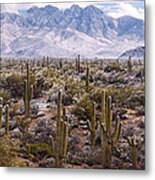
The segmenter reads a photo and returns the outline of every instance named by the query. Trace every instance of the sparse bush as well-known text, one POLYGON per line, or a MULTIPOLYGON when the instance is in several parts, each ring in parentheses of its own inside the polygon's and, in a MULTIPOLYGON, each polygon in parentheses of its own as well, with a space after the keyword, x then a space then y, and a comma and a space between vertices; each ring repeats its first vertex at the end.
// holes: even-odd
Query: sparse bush
POLYGON ((2 97, 4 101, 4 103, 11 98, 11 96, 9 92, 5 90, 1 89, 3 90, 0 90, 0 97, 2 97))
POLYGON ((47 155, 47 156, 51 156, 53 151, 53 150, 48 144, 44 143, 40 143, 38 144, 29 144, 27 145, 28 153, 32 154, 36 156, 42 156, 40 157, 47 155))
POLYGON ((80 102, 77 104, 74 114, 75 113, 78 117, 79 115, 79 119, 85 119, 83 120, 91 119, 93 113, 92 111, 93 107, 92 106, 92 102, 88 94, 84 94, 81 98, 80 102))
POLYGON ((26 165, 18 158, 18 144, 14 142, 13 143, 10 139, 3 137, 4 138, 0 138, 0 167, 21 167, 26 165))
MULTIPOLYGON (((11 96, 15 98, 16 97, 21 97, 23 96, 24 88, 24 80, 26 80, 26 75, 23 75, 19 73, 12 73, 14 74, 10 74, 6 79, 6 86, 5 88, 10 92, 11 96)), ((30 83, 33 84, 34 84, 35 80, 34 74, 33 76, 31 73, 30 78, 30 83)))

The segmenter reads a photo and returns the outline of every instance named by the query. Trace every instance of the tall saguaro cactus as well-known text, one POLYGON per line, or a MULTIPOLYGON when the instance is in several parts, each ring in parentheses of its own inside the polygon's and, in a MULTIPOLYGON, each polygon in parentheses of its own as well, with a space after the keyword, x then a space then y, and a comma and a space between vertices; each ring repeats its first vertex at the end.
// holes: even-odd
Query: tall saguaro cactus
POLYGON ((102 115, 100 124, 101 130, 100 129, 101 135, 101 145, 103 152, 103 162, 104 166, 108 167, 109 168, 111 167, 111 163, 112 151, 113 146, 115 146, 119 139, 121 130, 121 124, 118 118, 116 121, 115 126, 114 133, 112 133, 112 122, 113 118, 112 111, 112 101, 111 96, 108 97, 107 108, 107 113, 105 112, 106 108, 105 103, 105 91, 103 91, 102 96, 102 115))
POLYGON ((4 98, 0 97, 0 136, 1 134, 2 122, 3 108, 3 99, 4 98))
POLYGON ((87 124, 90 132, 91 134, 90 135, 91 147, 94 148, 96 143, 96 124, 97 126, 96 119, 96 106, 95 102, 92 102, 92 112, 90 121, 88 120, 87 119, 87 124))
POLYGON ((127 62, 128 70, 131 74, 132 71, 132 67, 131 56, 129 56, 129 58, 127 62))
POLYGON ((81 69, 80 60, 80 56, 79 54, 76 61, 76 65, 78 73, 80 73, 81 69))
POLYGON ((9 106, 7 104, 5 107, 5 134, 8 138, 9 132, 9 106))
POLYGON ((92 147, 95 147, 96 135, 96 106, 94 101, 93 104, 93 110, 91 122, 91 143, 92 147))
POLYGON ((29 65, 27 62, 26 66, 26 70, 27 74, 26 75, 26 79, 24 83, 24 97, 25 111, 25 116, 28 117, 29 117, 30 113, 30 102, 32 97, 33 89, 33 85, 31 85, 30 80, 30 74, 29 65))
POLYGON ((0 103, 0 137, 1 135, 2 122, 2 117, 3 111, 2 113, 3 109, 3 107, 0 103))
POLYGON ((58 95, 58 99, 57 116, 57 125, 56 142, 56 150, 55 148, 56 154, 55 152, 56 156, 56 167, 61 167, 62 165, 62 159, 65 159, 66 158, 68 142, 69 125, 68 118, 66 115, 66 111, 64 107, 63 110, 63 119, 62 117, 62 113, 61 115, 62 109, 62 105, 61 100, 62 102, 61 93, 59 90, 58 95))
POLYGON ((89 68, 87 64, 86 75, 86 92, 88 92, 89 88, 89 68))
POLYGON ((58 95, 58 99, 57 114, 57 125, 56 140, 56 167, 60 167, 61 165, 61 153, 60 155, 61 149, 61 142, 60 144, 61 140, 61 105, 62 107, 61 102, 61 93, 59 90, 58 95))
POLYGON ((63 141, 63 155, 62 155, 65 160, 67 152, 68 141, 69 127, 70 126, 68 121, 68 117, 66 115, 66 119, 65 117, 66 121, 64 121, 64 131, 63 138, 64 136, 63 141))

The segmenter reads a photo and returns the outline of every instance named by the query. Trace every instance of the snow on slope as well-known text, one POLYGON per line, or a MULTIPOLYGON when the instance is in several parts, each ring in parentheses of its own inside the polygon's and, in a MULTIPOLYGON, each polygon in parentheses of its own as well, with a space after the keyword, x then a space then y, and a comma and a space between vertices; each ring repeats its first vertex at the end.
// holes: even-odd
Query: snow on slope
POLYGON ((0 47, 2 56, 29 56, 33 57, 40 56, 65 57, 75 57, 78 53, 85 57, 91 57, 89 58, 98 57, 106 58, 113 57, 117 57, 121 54, 129 49, 135 48, 139 46, 144 46, 144 36, 143 38, 144 30, 144 22, 135 18, 127 16, 118 19, 114 19, 105 15, 101 10, 93 6, 89 6, 83 9, 75 5, 74 5, 69 9, 67 9, 63 12, 57 8, 50 6, 44 8, 40 8, 34 7, 30 8, 25 15, 19 15, 7 13, 2 14, 1 19, 2 30, 1 39, 1 47, 0 47))

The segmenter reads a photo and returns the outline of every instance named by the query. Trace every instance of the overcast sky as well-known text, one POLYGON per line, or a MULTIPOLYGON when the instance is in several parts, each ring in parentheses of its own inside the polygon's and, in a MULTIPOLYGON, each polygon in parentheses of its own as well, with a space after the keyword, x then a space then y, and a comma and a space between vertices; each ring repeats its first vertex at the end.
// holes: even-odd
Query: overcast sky
MULTIPOLYGON (((72 2, 64 3, 25 3, 3 4, 1 6, 1 11, 3 12, 7 12, 20 13, 25 11, 31 7, 34 6, 43 7, 47 5, 52 5, 57 7, 62 10, 68 8, 74 4, 76 4, 83 8, 89 5, 93 5, 103 10, 104 13, 115 18, 117 18, 126 15, 130 15, 137 18, 144 19, 144 1, 140 0, 126 1, 117 1, 107 2, 103 0, 101 3, 101 1, 91 2, 76 2, 73 0, 72 2)), ((62 2, 65 0, 57 0, 57 2, 62 2)))

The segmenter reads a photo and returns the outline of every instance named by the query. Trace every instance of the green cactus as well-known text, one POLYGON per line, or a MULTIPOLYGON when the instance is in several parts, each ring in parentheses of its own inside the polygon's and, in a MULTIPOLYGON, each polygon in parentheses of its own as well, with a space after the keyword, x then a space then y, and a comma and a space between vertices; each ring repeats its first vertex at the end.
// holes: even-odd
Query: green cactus
POLYGON ((86 75, 86 85, 85 83, 86 88, 86 92, 88 92, 89 88, 89 68, 87 64, 86 75))
POLYGON ((92 113, 91 126, 91 130, 90 128, 91 132, 91 144, 93 148, 95 147, 96 135, 96 106, 94 101, 93 104, 93 109, 92 113))
POLYGON ((9 108, 8 103, 5 107, 5 134, 7 138, 9 135, 9 108))
POLYGON ((131 149, 131 155, 132 167, 133 169, 137 169, 137 160, 138 148, 143 141, 142 139, 135 136, 131 136, 133 137, 128 137, 127 140, 129 145, 131 149))
POLYGON ((2 119, 3 111, 3 107, 0 103, 0 135, 1 137, 1 133, 2 123, 2 119))
POLYGON ((26 79, 24 83, 24 98, 25 112, 25 116, 27 119, 30 115, 30 102, 33 95, 33 85, 31 85, 30 80, 30 74, 29 65, 27 62, 26 66, 26 70, 27 74, 26 75, 26 79))
POLYGON ((21 66, 21 75, 24 71, 24 68, 22 63, 21 66))
POLYGON ((57 125, 56 140, 56 167, 61 167, 62 163, 61 158, 61 154, 62 150, 61 145, 61 124, 62 126, 61 117, 61 105, 62 107, 61 102, 61 93, 59 90, 58 95, 58 100, 57 115, 57 125))
POLYGON ((25 111, 25 117, 29 117, 29 96, 28 92, 29 94, 28 84, 27 80, 25 80, 24 85, 24 97, 25 111))
POLYGON ((58 107, 57 122, 57 126, 56 143, 56 147, 55 151, 56 159, 56 167, 61 167, 62 165, 62 160, 66 158, 67 151, 68 141, 69 126, 68 117, 66 115, 66 111, 64 107, 63 110, 63 118, 62 120, 61 110, 62 112, 61 97, 61 93, 59 90, 58 97, 58 107))
POLYGON ((4 98, 0 97, 0 136, 1 134, 2 122, 3 108, 3 99, 4 98))
POLYGON ((102 98, 102 110, 101 125, 100 123, 101 131, 100 129, 101 135, 101 146, 103 153, 103 162, 104 166, 108 167, 109 169, 111 166, 112 148, 116 145, 119 139, 121 131, 121 124, 118 117, 115 124, 114 133, 112 133, 112 121, 113 117, 112 110, 112 101, 111 96, 108 97, 107 108, 107 112, 105 116, 105 108, 106 110, 105 103, 105 91, 103 91, 102 98))
POLYGON ((77 70, 80 74, 81 70, 80 59, 80 55, 78 55, 77 62, 77 70))
POLYGON ((64 123, 64 134, 63 138, 64 136, 63 147, 63 158, 66 159, 67 150, 68 144, 68 140, 69 128, 70 126, 68 121, 68 117, 66 115, 66 121, 64 123))
POLYGON ((129 58, 127 62, 128 70, 131 74, 132 71, 132 65, 131 60, 131 56, 129 56, 129 58))
POLYGON ((104 160, 106 156, 105 152, 106 154, 106 147, 105 149, 107 142, 107 140, 105 135, 104 130, 102 127, 102 124, 104 124, 106 128, 106 106, 105 108, 106 103, 105 98, 106 100, 106 95, 105 90, 102 91, 101 104, 101 111, 100 126, 101 127, 100 130, 101 143, 101 147, 103 152, 103 158, 104 160))
POLYGON ((59 64, 60 69, 62 69, 63 65, 62 60, 61 61, 60 59, 59 64))

